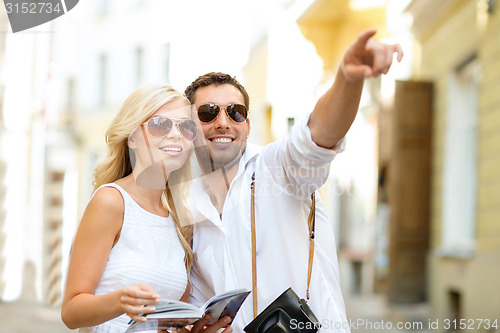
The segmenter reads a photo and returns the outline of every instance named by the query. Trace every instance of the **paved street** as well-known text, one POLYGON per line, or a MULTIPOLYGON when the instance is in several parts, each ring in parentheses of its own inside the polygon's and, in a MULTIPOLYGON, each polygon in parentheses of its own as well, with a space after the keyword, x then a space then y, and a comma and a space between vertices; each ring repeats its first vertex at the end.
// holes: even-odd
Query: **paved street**
POLYGON ((384 332, 392 332, 396 333, 403 332, 421 332, 423 333, 432 332, 436 333, 438 331, 429 329, 430 307, 426 304, 414 304, 388 305, 385 297, 378 295, 371 295, 367 296, 351 296, 345 298, 347 316, 350 321, 351 333, 384 332))
POLYGON ((60 333, 77 332, 77 330, 70 330, 65 327, 60 318, 60 309, 26 302, 14 302, 12 303, 0 303, 0 333, 60 333))

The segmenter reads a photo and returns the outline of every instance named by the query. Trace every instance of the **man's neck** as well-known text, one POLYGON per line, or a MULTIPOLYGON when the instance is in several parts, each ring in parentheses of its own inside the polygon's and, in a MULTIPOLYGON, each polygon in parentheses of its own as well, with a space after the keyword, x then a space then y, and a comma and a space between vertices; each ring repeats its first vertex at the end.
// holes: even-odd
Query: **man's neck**
POLYGON ((207 190, 213 204, 216 208, 222 218, 223 209, 226 197, 230 187, 231 182, 232 182, 236 175, 238 170, 238 163, 237 163, 228 169, 218 169, 211 173, 203 175, 203 180, 207 187, 207 190))

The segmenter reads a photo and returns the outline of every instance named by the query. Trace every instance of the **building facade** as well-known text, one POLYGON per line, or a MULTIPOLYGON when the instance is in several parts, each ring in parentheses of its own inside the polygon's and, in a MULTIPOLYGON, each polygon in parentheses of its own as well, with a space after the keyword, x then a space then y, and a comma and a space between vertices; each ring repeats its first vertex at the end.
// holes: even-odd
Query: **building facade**
POLYGON ((0 25, 4 27, 0 41, 0 70, 2 74, 0 102, 2 109, 0 123, 0 204, 0 300, 10 301, 19 299, 25 289, 36 290, 32 298, 45 304, 60 305, 73 238, 80 218, 92 192, 92 172, 105 147, 104 131, 128 95, 141 86, 151 83, 169 83, 181 92, 197 76, 210 71, 225 71, 237 76, 247 57, 248 18, 238 19, 238 26, 229 30, 225 24, 207 24, 206 18, 218 15, 227 17, 246 10, 233 1, 221 0, 216 3, 203 1, 125 0, 104 0, 100 1, 81 1, 70 12, 54 20, 24 32, 12 34, 8 29, 8 18, 2 6, 0 25), (25 282, 23 276, 31 277, 25 282))
POLYGON ((500 188, 500 92, 500 5, 498 1, 466 0, 451 0, 441 1, 413 0, 407 9, 414 19, 412 27, 418 46, 414 64, 414 80, 433 82, 433 138, 431 208, 431 231, 429 261, 429 299, 436 318, 459 323, 475 321, 477 331, 489 331, 485 324, 477 326, 479 319, 497 319, 500 310, 499 291, 495 284, 500 277, 500 188))

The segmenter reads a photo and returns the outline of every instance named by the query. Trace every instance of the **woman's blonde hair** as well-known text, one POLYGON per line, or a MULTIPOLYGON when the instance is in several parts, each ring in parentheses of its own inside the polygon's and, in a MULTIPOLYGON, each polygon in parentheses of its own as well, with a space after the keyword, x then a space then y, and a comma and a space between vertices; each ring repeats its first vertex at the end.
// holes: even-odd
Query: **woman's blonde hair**
MULTIPOLYGON (((94 191, 104 184, 110 183, 129 175, 133 170, 133 151, 129 149, 127 142, 130 135, 160 108, 167 103, 179 99, 185 100, 188 106, 189 102, 185 97, 170 86, 165 84, 157 84, 143 87, 135 91, 126 99, 118 113, 111 123, 105 134, 107 149, 105 157, 95 168, 93 181, 94 191)), ((192 218, 187 203, 188 190, 191 179, 191 166, 188 158, 185 164, 178 170, 173 171, 170 175, 161 199, 163 205, 168 211, 174 220, 179 238, 185 252, 184 260, 188 275, 189 288, 191 286, 189 275, 193 262, 193 256, 191 244, 192 240, 192 218), (171 191, 169 184, 175 184, 175 191, 171 191)))

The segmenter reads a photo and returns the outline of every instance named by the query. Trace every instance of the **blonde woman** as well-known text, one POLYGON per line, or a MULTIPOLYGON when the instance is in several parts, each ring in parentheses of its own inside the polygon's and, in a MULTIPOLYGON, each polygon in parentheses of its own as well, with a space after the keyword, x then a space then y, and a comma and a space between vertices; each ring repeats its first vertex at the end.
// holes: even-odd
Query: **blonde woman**
MULTIPOLYGON (((187 300, 190 288, 189 273, 194 259, 190 245, 192 236, 190 216, 186 201, 190 177, 189 158, 193 149, 193 141, 197 134, 197 128, 192 116, 190 104, 182 95, 168 85, 152 85, 137 90, 128 97, 106 132, 107 154, 104 160, 96 167, 94 175, 94 193, 86 208, 74 239, 61 315, 66 326, 71 329, 80 328, 79 332, 124 332, 128 326, 129 320, 146 321, 140 314, 153 312, 155 303, 162 299, 174 299, 187 300)), ((228 323, 228 318, 223 318, 209 328, 203 329, 207 319, 201 319, 190 331, 215 332, 228 323)), ((232 331, 229 326, 225 332, 232 331)))

